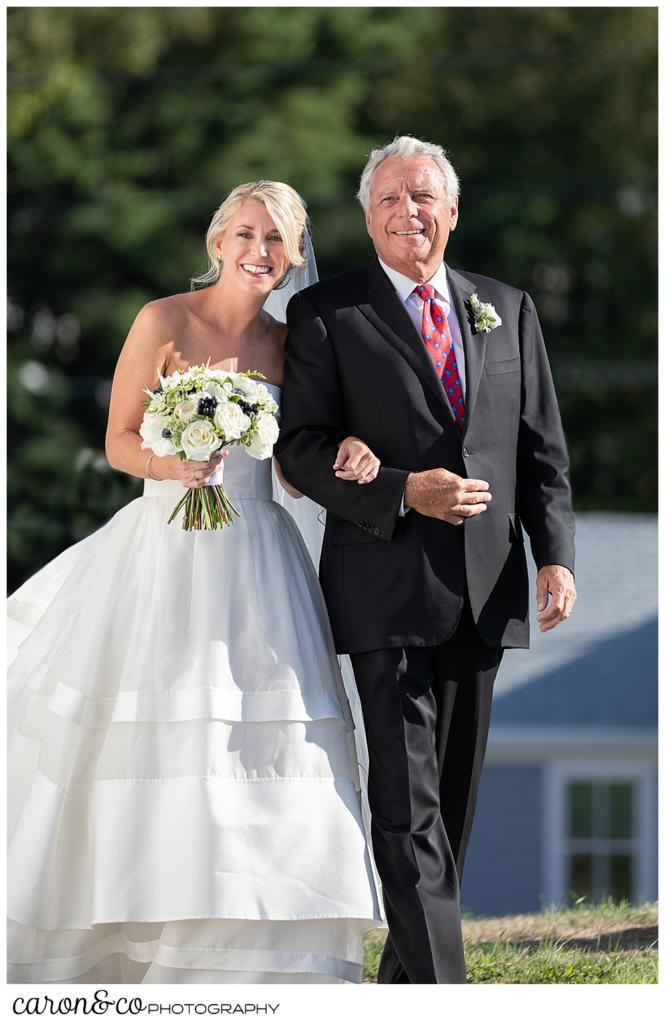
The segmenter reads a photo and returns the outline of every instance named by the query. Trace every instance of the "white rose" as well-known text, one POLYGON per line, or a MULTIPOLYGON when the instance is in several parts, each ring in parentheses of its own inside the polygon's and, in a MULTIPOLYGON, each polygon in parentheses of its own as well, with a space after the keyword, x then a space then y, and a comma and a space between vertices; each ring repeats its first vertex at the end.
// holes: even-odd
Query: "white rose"
POLYGON ((188 424, 181 436, 181 446, 188 460, 207 462, 213 452, 221 446, 221 441, 210 422, 205 420, 194 420, 188 424))
POLYGON ((275 444, 279 435, 279 426, 274 416, 266 413, 260 413, 258 417, 257 430, 263 440, 267 443, 275 444))
POLYGON ((269 414, 261 413, 257 418, 255 435, 250 445, 246 447, 247 454, 257 459, 264 459, 271 456, 273 446, 277 440, 279 433, 279 428, 277 422, 273 416, 269 414))
POLYGON ((263 444, 255 437, 251 444, 244 449, 248 455, 258 460, 263 460, 272 456, 272 445, 268 444, 263 444))
POLYGON ((174 413, 182 422, 186 423, 191 422, 194 417, 198 414, 198 406, 200 398, 204 396, 198 392, 181 401, 175 408, 174 413))
POLYGON ((261 412, 271 413, 275 413, 279 408, 272 395, 265 384, 261 383, 257 383, 255 401, 257 401, 261 408, 261 412))
POLYGON ((226 441, 238 440, 242 434, 250 428, 251 421, 242 410, 238 404, 233 402, 226 402, 223 404, 219 404, 215 412, 214 421, 216 426, 224 435, 226 441))

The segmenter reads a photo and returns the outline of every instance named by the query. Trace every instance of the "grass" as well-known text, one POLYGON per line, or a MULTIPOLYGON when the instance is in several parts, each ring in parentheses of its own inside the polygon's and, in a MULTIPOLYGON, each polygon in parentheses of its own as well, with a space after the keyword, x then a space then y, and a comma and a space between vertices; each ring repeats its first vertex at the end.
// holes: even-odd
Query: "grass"
MULTIPOLYGON (((494 918, 476 918, 465 914, 462 920, 468 979, 471 984, 656 984, 658 980, 657 935, 657 904, 636 906, 608 901, 597 905, 587 905, 582 902, 571 908, 550 908, 539 914, 494 918)), ((365 981, 375 983, 386 931, 378 929, 365 936, 365 981)))

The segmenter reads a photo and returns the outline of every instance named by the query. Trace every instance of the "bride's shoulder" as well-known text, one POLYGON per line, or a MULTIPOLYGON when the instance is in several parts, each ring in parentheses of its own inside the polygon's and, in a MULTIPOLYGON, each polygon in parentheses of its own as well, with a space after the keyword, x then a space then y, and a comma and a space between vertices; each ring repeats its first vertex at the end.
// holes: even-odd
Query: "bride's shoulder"
POLYGON ((179 343, 186 321, 186 313, 180 300, 182 296, 174 295, 152 300, 139 309, 127 336, 121 357, 122 361, 141 366, 145 364, 156 365, 163 371, 172 359, 173 354, 179 347, 179 343))
POLYGON ((180 335, 188 317, 187 307, 182 301, 183 295, 172 295, 150 301, 138 310, 131 328, 128 339, 151 348, 159 348, 169 344, 180 335))
POLYGON ((190 308, 188 303, 189 293, 184 293, 158 298, 147 303, 138 311, 134 322, 155 328, 170 328, 180 326, 188 314, 190 308))

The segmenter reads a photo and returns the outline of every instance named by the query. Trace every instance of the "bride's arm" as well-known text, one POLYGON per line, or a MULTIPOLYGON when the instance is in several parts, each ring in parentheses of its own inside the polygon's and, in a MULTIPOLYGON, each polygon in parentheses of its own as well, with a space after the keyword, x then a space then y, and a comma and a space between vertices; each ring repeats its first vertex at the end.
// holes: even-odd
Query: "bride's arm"
POLYGON ((303 494, 292 486, 285 478, 283 474, 277 458, 273 456, 273 461, 276 474, 281 485, 288 495, 296 499, 303 497, 303 494))
MULTIPOLYGON (((337 477, 344 480, 355 481, 359 484, 366 484, 372 482, 377 476, 381 463, 368 446, 360 439, 350 435, 339 443, 337 455, 333 468, 337 477)), ((298 491, 285 479, 277 458, 273 456, 274 464, 277 476, 284 490, 293 498, 299 498, 303 496, 302 492, 298 491)))
POLYGON ((354 436, 348 436, 339 443, 337 455, 333 467, 336 477, 344 480, 355 481, 359 484, 366 484, 371 482, 377 477, 381 462, 365 442, 354 436))
POLYGON ((161 308, 161 300, 142 307, 130 330, 118 360, 113 381, 105 445, 107 460, 112 467, 135 477, 178 480, 186 486, 204 486, 211 472, 219 464, 220 456, 214 455, 209 463, 195 463, 180 460, 178 456, 152 457, 148 473, 147 465, 151 455, 150 449, 141 449, 139 430, 144 413, 145 387, 155 387, 158 377, 158 369, 166 364, 174 333, 172 321, 161 308), (194 471, 202 475, 199 481, 194 482, 194 471))

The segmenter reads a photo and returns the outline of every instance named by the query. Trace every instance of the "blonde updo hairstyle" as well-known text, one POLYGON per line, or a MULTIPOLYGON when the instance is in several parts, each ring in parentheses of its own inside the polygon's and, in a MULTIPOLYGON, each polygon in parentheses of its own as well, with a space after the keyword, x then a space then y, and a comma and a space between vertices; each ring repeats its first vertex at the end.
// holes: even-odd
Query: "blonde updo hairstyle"
POLYGON ((191 279, 191 289, 213 285, 219 280, 223 264, 216 251, 216 243, 244 201, 253 200, 261 202, 273 219, 283 241, 285 253, 290 265, 289 269, 276 288, 284 287, 293 269, 305 266, 304 249, 304 237, 309 225, 305 203, 294 189, 286 183, 274 181, 258 181, 239 185, 231 191, 214 213, 206 235, 206 246, 209 264, 207 272, 191 279))

